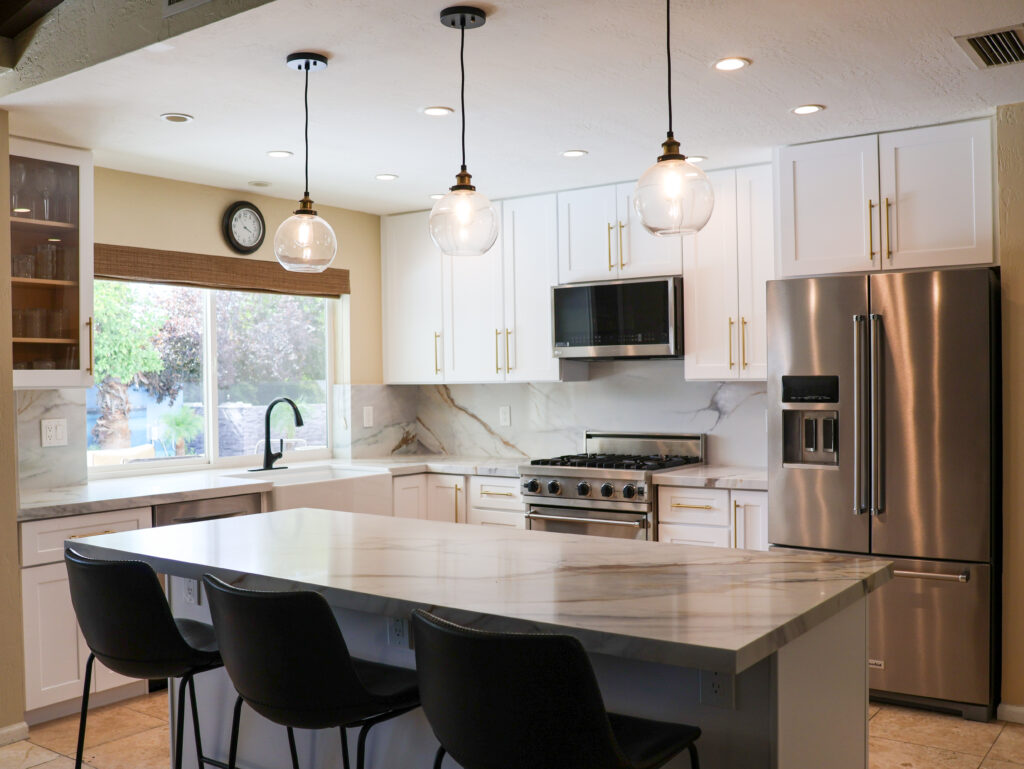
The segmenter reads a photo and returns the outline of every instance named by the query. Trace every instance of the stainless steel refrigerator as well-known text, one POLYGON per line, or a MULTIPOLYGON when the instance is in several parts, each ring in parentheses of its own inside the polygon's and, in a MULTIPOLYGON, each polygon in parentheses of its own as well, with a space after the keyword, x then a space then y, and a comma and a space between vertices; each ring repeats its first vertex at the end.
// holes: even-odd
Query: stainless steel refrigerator
POLYGON ((1000 498, 1001 476, 998 270, 987 268, 857 275, 771 281, 767 286, 769 540, 772 545, 881 556, 895 561, 895 578, 869 597, 869 683, 874 697, 948 708, 975 720, 991 718, 998 701, 1000 498))

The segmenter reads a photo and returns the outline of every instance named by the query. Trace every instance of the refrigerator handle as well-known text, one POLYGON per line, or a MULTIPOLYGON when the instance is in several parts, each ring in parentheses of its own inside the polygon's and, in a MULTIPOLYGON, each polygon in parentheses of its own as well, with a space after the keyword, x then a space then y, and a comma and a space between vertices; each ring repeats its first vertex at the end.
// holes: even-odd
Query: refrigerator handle
POLYGON ((863 341, 865 326, 865 315, 853 315, 853 372, 854 376, 853 385, 853 486, 854 490, 853 509, 853 515, 862 515, 865 511, 862 494, 863 490, 863 455, 862 438, 863 428, 862 424, 863 416, 863 409, 862 398, 864 388, 863 375, 863 341))
POLYGON ((870 428, 870 489, 870 507, 871 515, 876 516, 883 513, 881 471, 880 422, 879 363, 882 315, 873 312, 870 316, 870 414, 869 418, 870 428))

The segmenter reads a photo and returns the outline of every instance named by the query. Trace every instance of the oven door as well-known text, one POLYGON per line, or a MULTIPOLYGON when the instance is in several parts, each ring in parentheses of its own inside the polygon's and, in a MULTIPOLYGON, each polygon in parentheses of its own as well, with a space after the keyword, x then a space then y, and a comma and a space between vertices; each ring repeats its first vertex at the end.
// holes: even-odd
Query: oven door
POLYGON ((527 529, 575 534, 645 540, 651 539, 648 515, 643 513, 529 505, 526 516, 527 529))

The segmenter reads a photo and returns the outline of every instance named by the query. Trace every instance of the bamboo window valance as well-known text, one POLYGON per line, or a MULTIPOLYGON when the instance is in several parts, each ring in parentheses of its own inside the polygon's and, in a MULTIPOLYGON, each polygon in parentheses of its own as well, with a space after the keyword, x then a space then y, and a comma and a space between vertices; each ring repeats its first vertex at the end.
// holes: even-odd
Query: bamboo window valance
POLYGON ((350 293, 349 271, 345 269, 328 269, 321 273, 303 273, 289 272, 276 262, 104 244, 94 244, 94 274, 96 278, 192 286, 196 287, 333 298, 350 293))

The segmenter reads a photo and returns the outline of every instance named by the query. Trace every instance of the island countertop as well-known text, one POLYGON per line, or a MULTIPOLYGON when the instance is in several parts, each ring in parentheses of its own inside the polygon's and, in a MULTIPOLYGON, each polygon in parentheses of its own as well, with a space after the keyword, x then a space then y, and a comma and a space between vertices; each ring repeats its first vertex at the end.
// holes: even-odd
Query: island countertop
POLYGON ((590 652, 731 673, 740 673, 859 600, 891 578, 891 565, 887 561, 791 551, 760 552, 528 531, 310 509, 299 509, 109 534, 74 541, 77 549, 97 557, 142 558, 164 573, 196 579, 207 571, 249 587, 269 589, 304 587, 321 591, 335 607, 397 617, 417 608, 433 608, 451 619, 483 628, 566 632, 579 638, 590 652))

